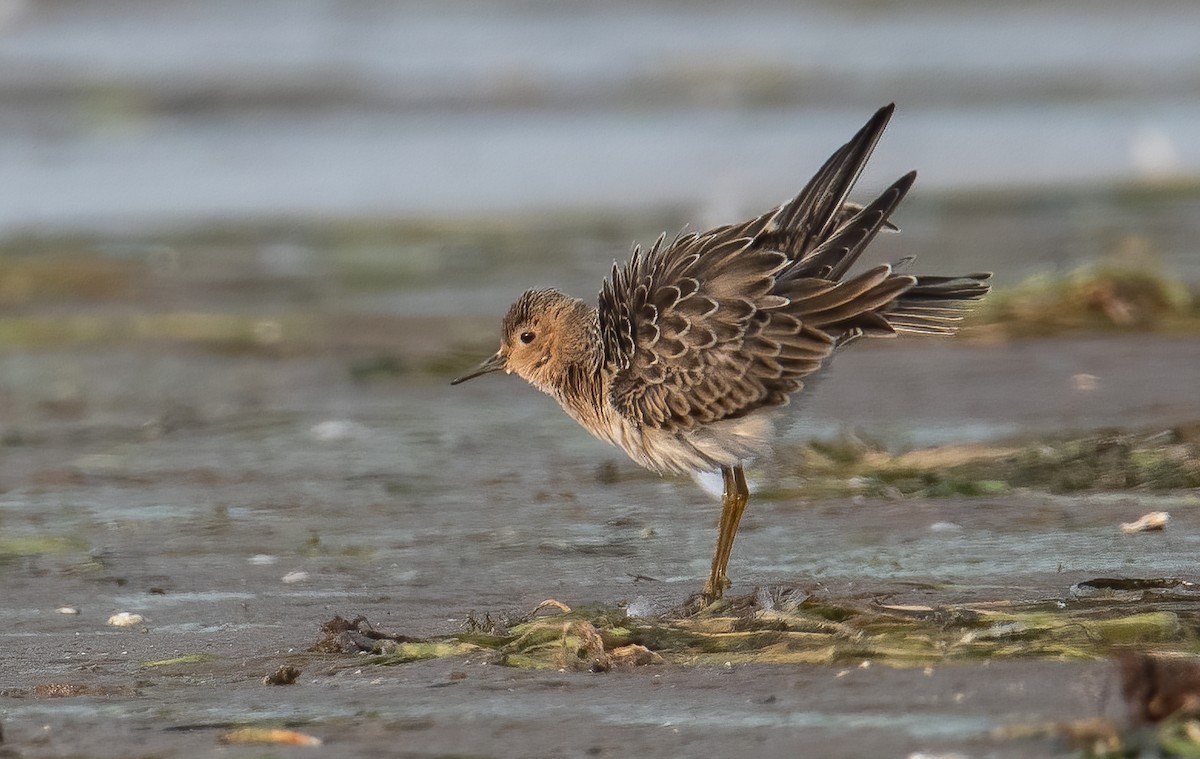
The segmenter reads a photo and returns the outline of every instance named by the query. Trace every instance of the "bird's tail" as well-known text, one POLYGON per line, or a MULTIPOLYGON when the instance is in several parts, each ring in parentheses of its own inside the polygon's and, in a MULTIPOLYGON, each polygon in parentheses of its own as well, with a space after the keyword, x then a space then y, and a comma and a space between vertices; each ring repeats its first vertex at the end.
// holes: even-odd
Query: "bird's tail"
POLYGON ((878 313, 895 332, 919 334, 948 335, 956 332, 964 316, 974 304, 990 291, 990 273, 973 273, 963 276, 918 276, 914 285, 905 291, 892 303, 881 309, 878 313))
POLYGON ((917 276, 896 273, 890 265, 881 265, 841 282, 809 278, 781 283, 774 292, 791 300, 788 311, 805 325, 826 332, 841 346, 861 336, 889 337, 901 333, 946 335, 956 331, 961 320, 972 304, 990 291, 988 273, 977 273, 959 277, 917 276))

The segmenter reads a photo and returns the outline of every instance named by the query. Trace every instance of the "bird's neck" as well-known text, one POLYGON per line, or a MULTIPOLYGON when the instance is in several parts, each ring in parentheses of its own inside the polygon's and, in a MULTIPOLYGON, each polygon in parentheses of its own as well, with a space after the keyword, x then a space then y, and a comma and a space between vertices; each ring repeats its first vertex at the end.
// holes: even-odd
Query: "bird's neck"
POLYGON ((598 319, 593 309, 590 319, 578 321, 585 333, 570 341, 573 350, 565 351, 547 369, 543 382, 537 383, 541 389, 556 398, 566 412, 587 428, 592 430, 608 407, 607 397, 610 378, 605 370, 602 342, 599 335, 598 319))
POLYGON ((591 433, 606 440, 610 439, 609 426, 608 379, 597 361, 595 364, 581 363, 569 365, 551 393, 566 413, 591 433))

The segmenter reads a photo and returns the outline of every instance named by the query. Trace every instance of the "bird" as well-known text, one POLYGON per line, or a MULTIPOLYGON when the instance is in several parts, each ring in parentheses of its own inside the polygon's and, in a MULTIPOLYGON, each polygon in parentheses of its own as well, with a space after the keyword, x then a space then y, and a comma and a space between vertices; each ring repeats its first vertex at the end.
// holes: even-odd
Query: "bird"
POLYGON ((906 173, 865 206, 846 200, 896 108, 893 103, 879 109, 852 138, 830 156, 794 199, 746 221, 678 235, 668 243, 664 233, 646 250, 635 244, 627 264, 614 264, 594 306, 554 289, 530 289, 519 296, 502 319, 500 348, 470 372, 451 381, 455 385, 497 370, 516 374, 557 401, 565 412, 595 437, 619 447, 636 463, 655 472, 692 475, 720 471, 723 482, 722 508, 709 576, 697 600, 703 608, 717 602, 730 584, 727 568, 738 527, 750 496, 744 466, 770 451, 776 424, 784 406, 841 349, 863 337, 894 337, 902 333, 949 335, 956 331, 966 311, 989 292, 990 272, 953 276, 918 276, 901 272, 912 260, 873 266, 852 276, 849 271, 881 230, 897 230, 889 218, 916 180, 916 171, 906 173))

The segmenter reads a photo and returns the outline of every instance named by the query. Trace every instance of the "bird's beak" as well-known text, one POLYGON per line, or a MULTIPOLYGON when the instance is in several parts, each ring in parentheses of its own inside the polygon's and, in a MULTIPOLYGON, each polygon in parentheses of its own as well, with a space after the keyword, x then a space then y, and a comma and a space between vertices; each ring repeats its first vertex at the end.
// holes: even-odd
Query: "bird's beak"
POLYGON ((484 374, 502 370, 506 368, 506 358, 498 351, 498 352, 484 361, 473 371, 465 375, 452 380, 451 385, 456 385, 484 374))

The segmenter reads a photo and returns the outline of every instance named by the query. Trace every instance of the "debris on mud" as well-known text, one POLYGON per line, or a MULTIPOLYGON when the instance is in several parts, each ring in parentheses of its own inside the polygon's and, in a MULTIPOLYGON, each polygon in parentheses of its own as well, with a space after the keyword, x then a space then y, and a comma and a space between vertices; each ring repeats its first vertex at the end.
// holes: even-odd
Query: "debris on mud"
POLYGON ((1116 757, 1125 755, 1117 753, 1122 749, 1121 729, 1114 721, 1102 716, 1062 722, 1044 722, 1011 724, 992 730, 991 734, 994 739, 1007 741, 1045 737, 1057 737, 1063 739, 1078 751, 1089 757, 1116 757))
POLYGON ((530 617, 536 617, 541 612, 548 609, 556 610, 564 614, 570 614, 572 610, 570 607, 563 603, 554 599, 547 599, 538 604, 531 613, 530 617))
POLYGON ((1194 602, 1200 599, 1200 588, 1195 583, 1179 578, 1097 578, 1073 584, 1067 593, 1071 600, 1096 600, 1108 602, 1177 601, 1194 602))
POLYGON ((187 664, 200 664, 215 661, 219 657, 209 654, 201 653, 197 654, 184 655, 161 660, 147 661, 142 663, 142 667, 147 668, 156 668, 187 664))
POLYGON ((283 665, 274 672, 267 675, 263 678, 263 684, 268 685, 282 686, 294 684, 302 673, 300 669, 290 665, 283 665))
POLYGON ((1132 522, 1120 524, 1120 529, 1127 534, 1152 531, 1161 531, 1167 526, 1170 517, 1169 513, 1162 511, 1154 511, 1146 514, 1132 522))
POLYGON ((230 744, 260 743, 303 746, 321 746, 322 739, 292 730, 282 729, 246 727, 234 729, 220 735, 218 739, 221 743, 230 744))
POLYGON ((1169 274, 1155 258, 1144 239, 1131 237, 1109 256, 1079 268, 1065 275, 1044 275, 1031 278, 1015 286, 994 292, 970 318, 968 336, 1010 339, 1045 336, 1067 332, 1124 330, 1129 331, 1194 332, 1200 327, 1200 297, 1188 283, 1169 274))
POLYGON ((1136 724, 1152 724, 1180 717, 1200 718, 1200 659, 1195 656, 1144 653, 1130 650, 1117 651, 1116 659, 1121 677, 1121 692, 1129 708, 1132 721, 1136 724))
POLYGON ((54 698, 71 697, 88 694, 91 691, 89 686, 81 684, 62 682, 53 682, 40 684, 34 687, 34 695, 40 697, 54 698))
MULTIPOLYGON (((1200 442, 1188 433, 1189 424, 1176 429, 1146 433, 1099 432, 1073 439, 1045 439, 1010 445, 958 444, 891 454, 881 445, 847 433, 830 440, 810 440, 794 458, 804 462, 797 473, 802 479, 801 489, 806 497, 858 495, 893 497, 990 496, 1021 488, 1057 493, 1132 489, 1162 491, 1200 487, 1200 442)), ((760 493, 760 497, 792 498, 794 489, 784 488, 760 493)), ((1157 529, 1158 517, 1147 516, 1151 520, 1144 529, 1157 529)))
POLYGON ((139 614, 127 612, 120 612, 110 616, 107 621, 107 625, 119 627, 129 627, 138 625, 144 622, 143 616, 139 614))
POLYGON ((822 597, 788 587, 767 588, 725 600, 698 613, 659 617, 632 617, 626 608, 582 608, 550 617, 529 615, 505 625, 474 625, 454 634, 422 640, 378 633, 361 617, 352 624, 339 617, 324 627, 326 637, 310 650, 329 653, 373 652, 375 664, 395 664, 454 655, 481 655, 490 663, 524 668, 598 672, 655 664, 705 665, 733 663, 838 663, 872 661, 893 666, 928 666, 946 662, 1001 658, 1092 659, 1108 657, 1119 646, 1152 645, 1161 650, 1192 650, 1200 636, 1196 618, 1188 612, 1196 598, 1189 582, 1173 579, 1099 580, 1073 585, 1066 598, 926 606, 885 604, 875 599, 822 597), (358 629, 366 630, 378 637, 365 637, 358 629))
POLYGON ((95 685, 67 682, 50 682, 36 685, 32 690, 32 695, 38 698, 68 698, 80 696, 101 696, 130 695, 134 692, 134 688, 125 686, 95 685))
POLYGON ((1200 659, 1194 655, 1150 653, 1133 649, 1120 649, 1113 653, 1120 681, 1121 694, 1129 711, 1128 724, 1123 726, 1116 720, 1096 717, 1066 722, 1009 725, 992 732, 999 739, 1015 739, 1042 736, 1060 736, 1087 756, 1108 759, 1149 756, 1166 758, 1200 756, 1200 659))
POLYGON ((381 641, 406 642, 421 642, 422 639, 384 632, 376 629, 365 617, 361 615, 352 620, 347 620, 340 616, 336 616, 321 626, 323 637, 307 650, 311 652, 322 653, 353 653, 376 652, 381 641))
POLYGON ((486 612, 481 619, 472 611, 467 614, 462 626, 466 632, 497 636, 507 636, 510 625, 525 621, 524 616, 519 620, 495 618, 490 612, 486 612))

